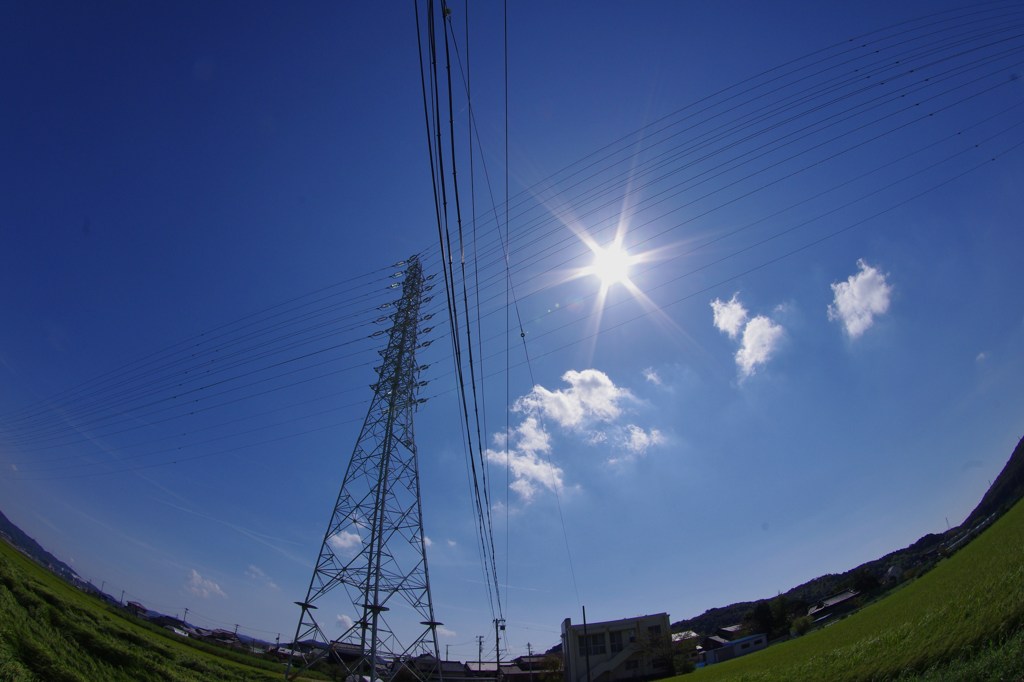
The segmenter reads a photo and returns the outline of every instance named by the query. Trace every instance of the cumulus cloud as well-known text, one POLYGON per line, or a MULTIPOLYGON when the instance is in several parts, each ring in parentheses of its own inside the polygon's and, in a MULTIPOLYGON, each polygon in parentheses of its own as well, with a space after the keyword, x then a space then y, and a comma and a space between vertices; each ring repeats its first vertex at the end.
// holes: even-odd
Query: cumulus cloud
POLYGON ((453 548, 457 546, 457 542, 455 540, 449 539, 448 538, 447 543, 448 546, 453 548))
POLYGON ((336 618, 336 623, 342 630, 347 631, 352 627, 354 623, 353 619, 349 616, 345 614, 338 614, 336 618))
POLYGON ((743 331, 742 343, 735 356, 736 362, 743 376, 747 377, 754 374, 758 366, 767 363, 776 352, 784 335, 783 327, 764 316, 756 316, 748 322, 743 331))
POLYGON ((646 381, 655 385, 660 386, 662 385, 662 380, 659 375, 651 366, 643 370, 643 375, 646 381))
MULTIPOLYGON (((738 299, 738 292, 726 303, 717 298, 711 302, 715 327, 733 339, 740 339, 740 347, 735 354, 735 360, 743 378, 753 375, 758 367, 768 362, 777 350, 784 336, 784 328, 766 316, 760 315, 750 318, 747 310, 738 299)), ((782 311, 781 305, 775 310, 782 311)))
POLYGON ((645 455, 650 448, 665 442, 663 434, 657 429, 646 430, 634 424, 628 424, 625 428, 619 429, 614 439, 618 453, 608 458, 608 464, 615 465, 634 460, 645 455))
POLYGON ((195 569, 191 569, 185 584, 185 589, 190 593, 198 597, 205 598, 216 596, 226 598, 227 596, 216 582, 202 577, 195 569))
POLYGON ((551 391, 540 385, 535 386, 528 394, 518 399, 513 406, 514 411, 541 416, 555 421, 562 427, 575 429, 595 421, 611 421, 619 417, 622 410, 621 403, 633 397, 627 389, 617 387, 604 372, 593 368, 580 371, 571 370, 562 375, 562 380, 569 384, 569 388, 551 391))
POLYGON ((595 369, 571 370, 562 375, 562 379, 569 387, 553 390, 538 385, 514 402, 512 410, 523 415, 522 422, 507 433, 495 434, 494 446, 484 451, 488 461, 503 466, 507 464, 514 479, 509 487, 527 504, 543 489, 560 494, 566 487, 564 470, 552 460, 552 435, 545 426, 545 420, 550 420, 589 446, 610 446, 624 451, 631 457, 640 455, 664 440, 658 430, 647 431, 635 425, 623 427, 615 423, 622 415, 626 404, 637 400, 630 391, 616 385, 605 373, 595 369))
POLYGON ((644 455, 650 447, 660 444, 664 442, 664 438, 660 431, 656 429, 646 431, 642 428, 633 424, 629 424, 626 428, 626 436, 623 445, 628 452, 634 455, 644 455))
POLYGON ((259 583, 268 588, 275 590, 280 589, 273 581, 261 568, 250 564, 245 571, 245 576, 254 581, 259 583))
POLYGON ((830 320, 841 320, 847 334, 852 339, 860 338, 874 323, 875 317, 888 312, 893 287, 886 280, 887 275, 874 267, 867 264, 862 258, 856 262, 860 272, 850 276, 846 281, 830 284, 835 297, 833 303, 828 306, 828 316, 830 320))
POLYGON ((728 302, 724 302, 717 298, 710 303, 713 313, 714 326, 734 339, 738 336, 748 318, 748 312, 739 300, 737 291, 728 302))
POLYGON ((541 486, 559 493, 564 487, 562 469, 542 456, 550 452, 550 437, 536 417, 530 416, 525 419, 514 431, 507 449, 486 449, 485 455, 489 461, 502 465, 507 464, 515 480, 509 486, 525 501, 531 501, 541 486))
POLYGON ((433 541, 427 536, 424 536, 423 541, 425 546, 429 548, 433 545, 433 541))
POLYGON ((360 546, 362 543, 361 537, 357 534, 343 529, 341 532, 333 535, 328 539, 328 543, 336 550, 343 551, 350 551, 360 546))

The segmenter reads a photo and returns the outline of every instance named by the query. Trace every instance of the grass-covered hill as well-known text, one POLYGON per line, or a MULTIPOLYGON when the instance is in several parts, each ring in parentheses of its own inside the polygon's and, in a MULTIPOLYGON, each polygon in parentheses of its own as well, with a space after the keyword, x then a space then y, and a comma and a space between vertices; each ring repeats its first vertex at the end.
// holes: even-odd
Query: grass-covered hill
MULTIPOLYGON (((962 524, 943 533, 927 534, 908 546, 839 574, 829 574, 818 577, 795 587, 782 594, 781 598, 792 612, 805 613, 808 606, 847 589, 854 589, 869 597, 893 584, 889 579, 893 568, 898 574, 897 583, 905 577, 914 577, 927 571, 949 550, 967 541, 994 513, 997 517, 1015 505, 1024 495, 1024 437, 1018 443, 1003 469, 975 509, 962 524)), ((742 622, 761 601, 746 601, 711 609, 698 616, 674 622, 671 629, 675 632, 692 630, 702 634, 710 634, 721 627, 742 622)))
POLYGON ((32 561, 5 542, 0 541, 0 680, 7 682, 50 682, 227 681, 280 681, 284 676, 283 665, 203 643, 182 639, 151 624, 131 618, 119 610, 71 586, 32 561))
POLYGON ((32 558, 41 565, 70 582, 74 583, 81 580, 69 566, 52 555, 8 519, 4 514, 0 511, 0 539, 5 540, 32 558))
POLYGON ((1011 507, 1024 496, 1024 437, 1019 442, 1005 466, 977 506, 961 526, 968 527, 981 522, 992 514, 1001 514, 1011 507))
POLYGON ((1024 502, 1020 502, 969 544, 924 575, 856 613, 825 628, 738 659, 706 667, 682 679, 692 682, 729 680, 765 682, 879 680, 1024 680, 1024 502))

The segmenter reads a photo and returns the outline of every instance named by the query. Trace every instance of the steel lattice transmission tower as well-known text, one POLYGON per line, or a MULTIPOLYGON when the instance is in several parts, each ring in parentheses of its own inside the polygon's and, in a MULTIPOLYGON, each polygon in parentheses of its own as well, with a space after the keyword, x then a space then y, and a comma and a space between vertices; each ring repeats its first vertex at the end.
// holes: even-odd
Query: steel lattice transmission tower
MULTIPOLYGON (((427 653, 438 662, 437 623, 433 612, 423 530, 417 453, 413 430, 413 414, 418 404, 418 370, 415 353, 419 345, 420 306, 428 289, 417 256, 408 259, 401 293, 388 335, 370 405, 346 471, 323 541, 305 601, 296 602, 302 609, 294 643, 314 642, 319 646, 302 668, 328 657, 336 662, 350 675, 387 680, 410 673, 423 680, 433 672, 410 665, 414 656, 427 653), (352 619, 350 626, 337 625, 339 615, 352 619), (343 632, 334 638, 327 634, 326 626, 343 632), (317 619, 318 602, 331 608, 320 611, 321 623, 317 619), (332 592, 335 599, 321 603, 332 592)), ((289 675, 298 674, 289 665, 289 675)))

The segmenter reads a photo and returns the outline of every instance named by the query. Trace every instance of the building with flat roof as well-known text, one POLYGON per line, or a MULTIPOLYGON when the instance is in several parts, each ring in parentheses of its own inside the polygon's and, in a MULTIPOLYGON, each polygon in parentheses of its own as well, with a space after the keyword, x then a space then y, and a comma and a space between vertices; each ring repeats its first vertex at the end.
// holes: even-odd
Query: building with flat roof
POLYGON ((562 648, 565 682, 607 682, 652 680, 673 674, 669 618, 667 613, 661 613, 611 621, 573 625, 568 617, 562 623, 562 648))

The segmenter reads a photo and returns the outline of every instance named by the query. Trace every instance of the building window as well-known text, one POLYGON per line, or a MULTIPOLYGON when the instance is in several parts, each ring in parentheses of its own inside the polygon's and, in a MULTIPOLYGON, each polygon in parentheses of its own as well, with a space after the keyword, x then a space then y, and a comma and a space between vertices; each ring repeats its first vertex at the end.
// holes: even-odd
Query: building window
POLYGON ((613 631, 609 633, 609 640, 610 652, 613 654, 620 653, 623 649, 623 631, 613 631))
POLYGON ((605 638, 603 633, 599 633, 585 636, 581 635, 578 638, 580 656, 592 655, 590 656, 606 654, 605 638))
POLYGON ((661 626, 659 625, 648 626, 648 633, 653 636, 661 636, 661 626))

